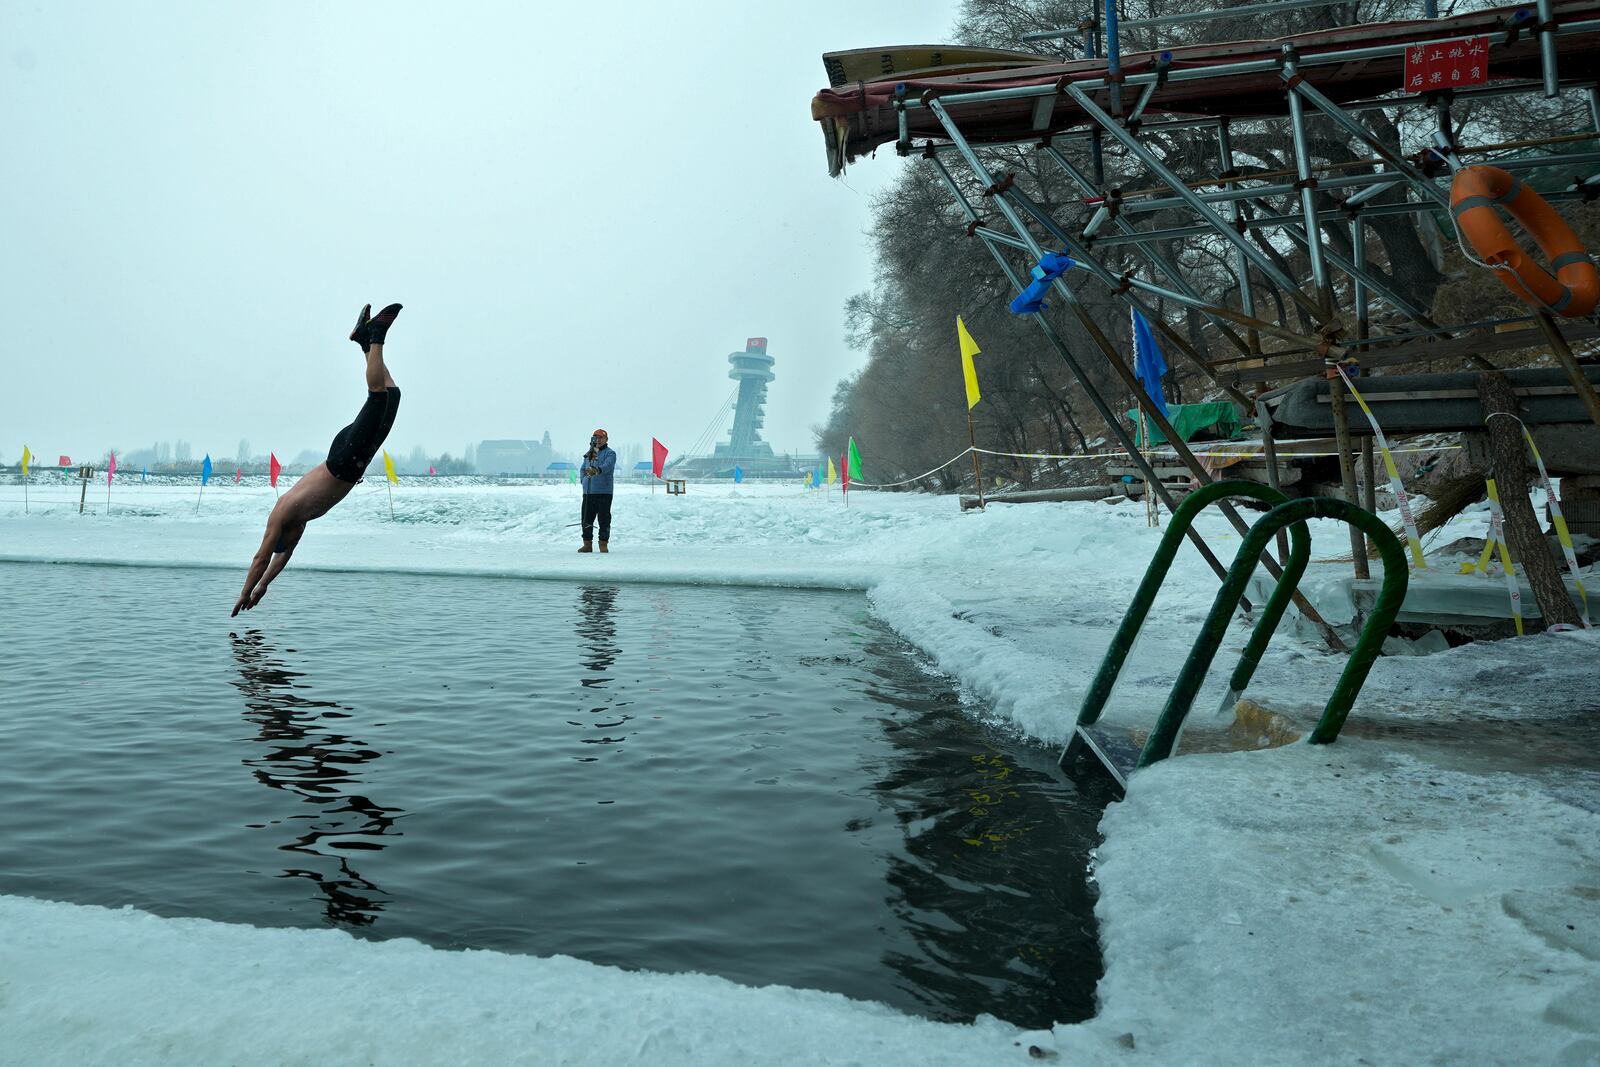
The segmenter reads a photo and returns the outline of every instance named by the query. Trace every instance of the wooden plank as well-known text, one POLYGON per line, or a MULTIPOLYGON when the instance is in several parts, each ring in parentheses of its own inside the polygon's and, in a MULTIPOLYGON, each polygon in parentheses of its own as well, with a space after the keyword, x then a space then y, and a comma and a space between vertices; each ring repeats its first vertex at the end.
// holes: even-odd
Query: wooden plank
MULTIPOLYGON (((1362 389, 1362 397, 1370 402, 1451 399, 1478 399, 1478 391, 1465 389, 1451 390, 1406 390, 1386 392, 1376 392, 1362 389)), ((1570 396, 1575 393, 1571 385, 1516 388, 1512 391, 1518 396, 1570 396)), ((1316 397, 1316 402, 1322 404, 1332 404, 1331 394, 1323 394, 1316 397)))
MULTIPOLYGON (((1505 333, 1477 332, 1444 340, 1426 340, 1409 342, 1387 348, 1375 348, 1356 356, 1361 367, 1368 368, 1399 365, 1478 355, 1511 349, 1548 346, 1548 341, 1540 329, 1526 329, 1505 333)), ((1322 373, 1327 367, 1322 359, 1305 359, 1270 366, 1239 369, 1229 380, 1236 386, 1305 377, 1322 373)), ((1600 337, 1600 329, 1587 325, 1565 324, 1561 332, 1570 341, 1600 337)), ((1373 343, 1380 343, 1382 338, 1373 338, 1373 343)), ((1226 371, 1219 375, 1227 379, 1226 371)))

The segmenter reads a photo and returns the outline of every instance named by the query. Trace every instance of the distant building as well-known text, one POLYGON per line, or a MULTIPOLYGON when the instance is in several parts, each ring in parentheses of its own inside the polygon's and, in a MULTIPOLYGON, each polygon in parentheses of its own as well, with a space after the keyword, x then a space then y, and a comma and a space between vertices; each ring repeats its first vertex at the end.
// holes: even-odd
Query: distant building
POLYGON ((551 449, 547 441, 506 439, 482 441, 477 447, 476 468, 478 473, 486 475, 532 475, 542 472, 551 459, 551 449))

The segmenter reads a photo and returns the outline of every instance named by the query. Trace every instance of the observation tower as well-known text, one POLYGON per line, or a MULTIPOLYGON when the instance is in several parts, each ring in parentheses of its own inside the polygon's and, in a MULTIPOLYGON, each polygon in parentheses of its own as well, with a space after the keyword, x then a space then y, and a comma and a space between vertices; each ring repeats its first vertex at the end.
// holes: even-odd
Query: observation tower
POLYGON ((776 378, 772 370, 775 361, 767 352, 767 337, 749 337, 743 350, 731 353, 726 357, 730 367, 728 374, 737 384, 731 395, 720 405, 699 439, 688 448, 681 459, 668 466, 678 476, 728 478, 733 476, 737 468, 745 478, 800 478, 815 458, 778 454, 760 435, 764 426, 768 384, 776 378), (727 440, 715 441, 726 421, 729 404, 733 406, 733 423, 727 440))
POLYGON ((745 350, 731 353, 727 357, 731 367, 728 376, 738 382, 734 419, 729 442, 716 444, 714 456, 719 460, 770 459, 773 455, 771 445, 761 440, 760 431, 764 424, 764 409, 768 384, 776 378, 771 369, 775 361, 766 351, 767 340, 764 336, 747 338, 745 350))

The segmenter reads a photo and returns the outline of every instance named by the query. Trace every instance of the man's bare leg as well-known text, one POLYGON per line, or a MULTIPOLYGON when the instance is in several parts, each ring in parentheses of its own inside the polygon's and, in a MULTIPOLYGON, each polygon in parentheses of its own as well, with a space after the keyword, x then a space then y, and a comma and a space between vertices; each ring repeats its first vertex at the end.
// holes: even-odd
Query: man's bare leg
POLYGON ((369 392, 381 392, 397 386, 384 363, 383 354, 383 346, 380 342, 369 345, 366 357, 366 384, 369 392))

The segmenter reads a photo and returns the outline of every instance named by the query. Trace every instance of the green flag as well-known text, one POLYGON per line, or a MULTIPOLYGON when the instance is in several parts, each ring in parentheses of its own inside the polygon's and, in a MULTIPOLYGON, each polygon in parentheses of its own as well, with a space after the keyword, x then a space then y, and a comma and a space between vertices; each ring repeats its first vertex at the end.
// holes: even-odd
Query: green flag
POLYGON ((852 435, 849 439, 848 448, 848 471, 850 479, 858 481, 862 479, 860 454, 852 435))

